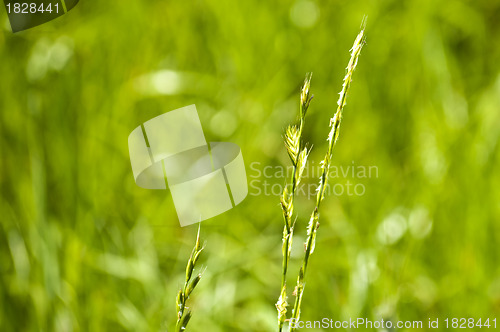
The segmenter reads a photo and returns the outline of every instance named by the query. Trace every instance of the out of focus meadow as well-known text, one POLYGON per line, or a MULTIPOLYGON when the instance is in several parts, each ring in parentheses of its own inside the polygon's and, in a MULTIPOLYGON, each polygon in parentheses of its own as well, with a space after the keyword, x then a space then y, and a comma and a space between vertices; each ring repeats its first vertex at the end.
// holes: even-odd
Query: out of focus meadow
POLYGON ((169 191, 140 189, 134 182, 126 143, 129 132, 145 121, 170 110, 196 103, 207 141, 229 141, 241 146, 249 183, 249 196, 236 208, 202 223, 201 232, 206 245, 199 264, 207 270, 191 298, 193 314, 187 331, 276 331, 276 302, 280 291, 282 218, 277 192, 285 180, 278 170, 290 164, 282 140, 285 126, 297 119, 300 87, 306 72, 313 72, 311 91, 315 95, 308 114, 304 137, 312 144, 310 174, 305 179, 305 194, 300 195, 289 282, 293 286, 302 257, 306 223, 314 201, 307 199, 309 185, 318 183, 314 171, 326 150, 329 118, 333 115, 352 44, 364 15, 368 15, 367 40, 355 72, 333 161, 340 173, 329 182, 337 191, 324 199, 316 248, 310 262, 301 316, 303 320, 358 318, 426 321, 430 318, 465 317, 500 319, 500 42, 500 5, 494 1, 331 1, 315 0, 237 1, 231 0, 94 2, 82 0, 72 11, 49 23, 13 35, 4 9, 0 13, 0 63, 0 327, 1 331, 170 331, 175 321, 175 294, 183 282, 186 261, 194 244, 197 226, 180 227, 169 191), (377 170, 365 176, 347 171, 349 167, 377 170))

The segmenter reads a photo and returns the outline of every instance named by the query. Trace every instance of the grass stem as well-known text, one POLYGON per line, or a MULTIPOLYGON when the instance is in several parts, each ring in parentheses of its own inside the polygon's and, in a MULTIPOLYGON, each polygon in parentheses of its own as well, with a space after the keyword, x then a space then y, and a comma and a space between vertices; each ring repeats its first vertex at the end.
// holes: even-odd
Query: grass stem
POLYGON ((200 234, 201 224, 199 224, 196 241, 195 245, 192 251, 187 264, 186 269, 185 281, 183 287, 179 291, 177 295, 176 301, 177 315, 177 321, 175 330, 176 332, 185 331, 188 323, 192 315, 191 309, 186 305, 190 295, 201 279, 202 275, 202 272, 197 275, 191 280, 195 267, 200 255, 204 248, 201 245, 200 238, 200 234))
POLYGON ((301 306, 305 284, 305 278, 309 259, 315 249, 316 235, 319 224, 319 211, 320 205, 324 197, 324 194, 327 183, 334 148, 339 135, 339 131, 343 110, 346 104, 346 100, 353 74, 357 64, 359 55, 365 42, 365 37, 364 33, 365 27, 365 20, 363 20, 361 31, 358 35, 351 50, 351 57, 346 70, 346 74, 343 80, 343 84, 339 99, 337 103, 337 109, 333 117, 330 121, 330 131, 327 139, 329 143, 327 152, 321 164, 322 171, 316 197, 316 202, 307 227, 307 236, 303 261, 300 268, 294 295, 296 296, 290 324, 290 332, 297 331, 294 323, 299 322, 301 306))
POLYGON ((285 145, 293 166, 293 171, 290 179, 283 191, 281 198, 281 203, 284 221, 282 255, 283 255, 282 266, 281 291, 276 306, 278 313, 278 330, 281 332, 285 321, 288 303, 287 298, 286 279, 293 238, 294 222, 292 222, 293 214, 295 192, 299 184, 307 161, 308 153, 307 147, 303 147, 302 136, 305 121, 305 117, 311 101, 313 97, 310 93, 310 85, 312 74, 307 73, 301 92, 299 111, 299 124, 287 127, 285 134, 285 145))

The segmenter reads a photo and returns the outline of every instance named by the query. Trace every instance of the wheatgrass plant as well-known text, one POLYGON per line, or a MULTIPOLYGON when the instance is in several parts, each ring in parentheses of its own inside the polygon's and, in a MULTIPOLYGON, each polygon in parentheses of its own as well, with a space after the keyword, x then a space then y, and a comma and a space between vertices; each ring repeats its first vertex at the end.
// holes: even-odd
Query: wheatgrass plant
MULTIPOLYGON (((287 317, 287 292, 286 283, 288 267, 291 252, 295 222, 293 218, 295 193, 300 183, 310 150, 302 141, 302 136, 307 112, 313 97, 310 93, 310 88, 312 73, 307 73, 301 92, 299 110, 299 119, 298 124, 287 127, 284 138, 286 148, 293 167, 293 172, 280 198, 283 215, 284 225, 283 230, 281 291, 276 306, 278 313, 278 327, 281 332, 287 317)), ((356 67, 359 55, 365 42, 363 22, 361 31, 358 35, 351 50, 351 58, 348 64, 341 91, 336 112, 330 122, 330 131, 328 137, 328 150, 321 164, 322 172, 316 198, 316 203, 307 228, 307 239, 305 245, 305 254, 297 280, 297 285, 293 293, 296 297, 290 321, 290 332, 295 331, 297 327, 291 322, 297 322, 300 317, 300 310, 304 289, 306 272, 309 259, 314 251, 316 235, 319 224, 319 208, 323 199, 329 173, 333 149, 338 138, 341 119, 353 73, 356 67)), ((184 286, 179 290, 176 301, 177 311, 177 318, 176 331, 184 331, 192 315, 191 309, 185 305, 194 289, 201 279, 202 273, 199 273, 192 281, 191 279, 197 261, 204 248, 200 245, 200 228, 199 226, 195 245, 186 266, 186 275, 184 286)))
POLYGON ((302 145, 302 135, 306 114, 313 96, 310 95, 310 84, 312 73, 307 73, 301 92, 299 111, 299 121, 298 125, 292 125, 287 128, 285 134, 285 145, 293 166, 293 171, 290 179, 283 191, 281 198, 281 202, 284 224, 282 242, 283 240, 282 253, 283 257, 282 264, 282 269, 281 292, 278 300, 276 306, 278 313, 278 321, 279 331, 282 331, 284 323, 286 319, 287 305, 288 307, 287 299, 286 278, 287 274, 288 264, 290 257, 295 222, 292 222, 294 197, 305 167, 308 155, 308 148, 302 145))
POLYGON ((327 140, 329 142, 327 152, 321 163, 321 167, 322 171, 316 197, 316 202, 307 227, 307 238, 305 244, 305 251, 304 256, 297 280, 297 284, 293 294, 296 296, 292 315, 290 322, 290 332, 296 331, 296 327, 293 323, 298 321, 300 317, 301 306, 304 290, 306 273, 309 260, 314 251, 317 231, 319 224, 319 210, 321 202, 324 198, 324 194, 327 183, 332 157, 333 150, 339 135, 339 131, 343 110, 346 104, 346 100, 352 79, 353 74, 357 64, 359 55, 365 42, 365 25, 366 19, 364 19, 359 33, 350 51, 351 55, 346 71, 341 92, 337 103, 338 107, 333 117, 330 121, 330 130, 327 140))
POLYGON ((186 305, 188 299, 190 295, 201 279, 203 271, 197 275, 191 280, 195 267, 200 255, 204 248, 201 246, 200 239, 200 224, 198 229, 196 241, 195 245, 192 251, 187 264, 186 268, 186 272, 185 281, 183 287, 179 291, 176 298, 177 318, 176 328, 175 331, 185 331, 188 323, 192 315, 191 309, 186 305))

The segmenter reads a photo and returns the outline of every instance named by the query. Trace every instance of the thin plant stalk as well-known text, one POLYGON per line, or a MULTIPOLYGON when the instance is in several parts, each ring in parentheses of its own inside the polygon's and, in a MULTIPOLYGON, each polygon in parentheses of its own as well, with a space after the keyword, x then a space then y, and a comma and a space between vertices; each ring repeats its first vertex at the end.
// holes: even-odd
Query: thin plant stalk
POLYGON ((307 230, 307 239, 305 245, 305 252, 303 260, 297 280, 297 285, 294 291, 294 295, 296 296, 290 324, 290 332, 296 331, 295 324, 299 321, 300 317, 301 304, 304 290, 306 272, 310 257, 314 251, 317 230, 319 226, 319 211, 320 205, 323 200, 329 174, 333 150, 339 135, 339 131, 343 110, 346 104, 346 100, 353 74, 357 64, 359 55, 365 42, 365 37, 364 33, 365 27, 365 21, 364 19, 361 30, 357 37, 351 50, 351 57, 346 70, 346 74, 343 80, 343 84, 339 99, 337 103, 338 106, 333 118, 330 121, 330 131, 327 139, 329 143, 327 152, 321 164, 322 172, 316 197, 315 207, 311 215, 307 230))
POLYGON ((281 203, 284 221, 282 255, 283 255, 282 266, 281 291, 276 306, 278 313, 278 323, 279 331, 281 332, 286 319, 287 305, 288 307, 287 299, 286 278, 292 243, 294 224, 292 221, 293 216, 294 200, 296 190, 300 182, 306 163, 308 155, 307 147, 303 147, 302 136, 306 114, 311 101, 313 97, 309 92, 312 73, 307 73, 301 92, 299 115, 299 121, 298 125, 289 126, 286 130, 285 135, 285 145, 293 166, 293 171, 288 183, 284 189, 281 198, 281 203))
POLYGON ((196 264, 204 247, 201 246, 200 237, 200 233, 201 223, 199 226, 195 245, 192 251, 187 264, 186 268, 186 272, 185 281, 183 287, 179 291, 176 298, 177 320, 175 331, 178 332, 187 330, 185 329, 192 315, 191 309, 186 305, 190 295, 201 279, 203 271, 197 275, 191 280, 196 264))

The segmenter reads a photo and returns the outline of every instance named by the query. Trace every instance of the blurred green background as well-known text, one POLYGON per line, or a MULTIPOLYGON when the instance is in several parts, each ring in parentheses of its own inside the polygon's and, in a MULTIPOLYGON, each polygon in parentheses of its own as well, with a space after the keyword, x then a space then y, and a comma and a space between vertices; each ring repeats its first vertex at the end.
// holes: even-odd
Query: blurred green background
MULTIPOLYGON (((195 240, 196 226, 180 227, 169 191, 144 190, 134 184, 128 153, 127 135, 143 121, 185 105, 196 104, 208 141, 230 141, 241 146, 250 183, 256 186, 266 180, 255 169, 290 165, 281 139, 285 126, 297 118, 300 86, 306 72, 313 71, 312 92, 315 96, 306 122, 305 137, 314 147, 310 157, 316 166, 327 148, 328 119, 333 115, 352 44, 364 15, 368 15, 367 38, 352 85, 334 158, 335 166, 376 166, 378 177, 336 177, 329 184, 362 184, 364 195, 329 195, 322 206, 316 249, 308 270, 302 314, 302 320, 365 318, 376 320, 419 320, 469 317, 500 320, 500 179, 499 175, 500 95, 500 5, 494 1, 335 1, 317 0, 237 1, 231 0, 82 2, 70 12, 54 21, 20 33, 11 33, 5 10, 1 9, 0 60, 0 152, 0 219, 0 326, 2 331, 167 331, 175 324, 175 294, 183 281, 185 264, 195 240)), ((276 302, 280 289, 282 218, 278 196, 259 194, 251 185, 249 195, 238 207, 202 223, 202 237, 207 243, 200 262, 207 270, 190 300, 194 315, 187 328, 191 331, 276 331, 276 302)), ((313 203, 302 196, 297 199, 298 215, 289 284, 293 286, 302 257, 306 223, 313 203)), ((284 178, 271 178, 270 183, 283 184, 284 178)), ((311 175, 305 183, 318 183, 311 175)))

